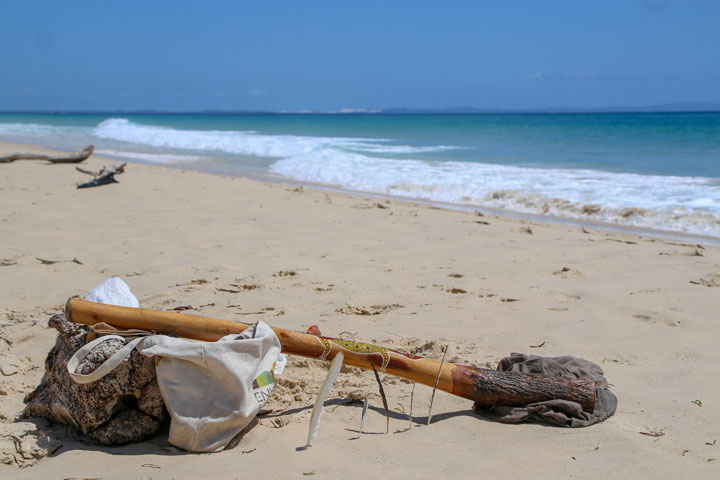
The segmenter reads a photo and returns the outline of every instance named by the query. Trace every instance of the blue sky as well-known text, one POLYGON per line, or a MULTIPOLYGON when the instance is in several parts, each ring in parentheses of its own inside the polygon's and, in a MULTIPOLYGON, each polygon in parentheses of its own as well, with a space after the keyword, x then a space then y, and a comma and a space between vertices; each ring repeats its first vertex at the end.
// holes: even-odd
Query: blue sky
POLYGON ((196 1, 29 1, 4 3, 0 23, 0 110, 90 109, 237 110, 333 110, 342 108, 449 107, 510 108, 635 106, 677 102, 720 102, 720 1, 658 0, 412 1, 196 1))

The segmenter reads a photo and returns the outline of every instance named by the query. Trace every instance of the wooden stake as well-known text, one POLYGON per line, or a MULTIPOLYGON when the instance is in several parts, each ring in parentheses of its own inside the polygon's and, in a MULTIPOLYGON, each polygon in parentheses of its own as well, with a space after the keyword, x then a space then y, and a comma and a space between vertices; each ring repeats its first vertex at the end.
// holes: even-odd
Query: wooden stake
POLYGON ((373 370, 378 384, 379 385, 379 389, 383 404, 386 416, 386 434, 390 433, 389 432, 389 412, 388 405, 386 397, 383 386, 376 368, 372 365, 373 370))
POLYGON ((434 400, 435 393, 441 376, 442 368, 449 345, 448 343, 445 348, 436 379, 431 398, 428 415, 427 424, 428 426, 431 422, 432 413, 431 413, 434 400))
POLYGON ((410 404, 409 413, 408 418, 409 416, 409 424, 408 429, 412 429, 412 417, 413 407, 414 393, 416 384, 417 383, 413 382, 413 387, 411 393, 410 404))
POLYGON ((363 407, 362 411, 360 427, 357 439, 358 437, 359 439, 362 434, 365 426, 368 407, 368 399, 369 398, 365 397, 363 403, 363 407))

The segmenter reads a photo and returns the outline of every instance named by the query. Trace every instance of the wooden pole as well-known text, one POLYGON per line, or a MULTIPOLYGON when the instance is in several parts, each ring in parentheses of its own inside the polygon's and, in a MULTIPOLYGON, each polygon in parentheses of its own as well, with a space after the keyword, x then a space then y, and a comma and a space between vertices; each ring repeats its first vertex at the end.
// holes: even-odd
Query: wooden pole
MULTIPOLYGON (((518 406, 554 399, 570 400, 579 403, 585 411, 592 413, 595 400, 595 383, 591 380, 497 371, 454 364, 407 354, 376 345, 313 335, 283 329, 273 328, 279 339, 284 353, 313 358, 332 360, 337 353, 342 351, 345 357, 345 364, 371 370, 373 365, 387 373, 433 387, 440 372, 437 388, 489 407, 499 405, 518 406)), ((122 329, 141 329, 157 333, 207 341, 215 341, 226 335, 240 333, 250 326, 223 320, 178 313, 108 305, 72 298, 67 303, 65 312, 67 320, 88 325, 104 322, 122 329)))

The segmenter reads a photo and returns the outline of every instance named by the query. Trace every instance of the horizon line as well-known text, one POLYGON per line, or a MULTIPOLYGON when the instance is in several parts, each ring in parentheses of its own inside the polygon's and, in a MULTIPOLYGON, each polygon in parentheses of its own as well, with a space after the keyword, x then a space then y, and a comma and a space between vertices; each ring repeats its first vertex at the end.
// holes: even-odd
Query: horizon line
POLYGON ((581 107, 502 108, 458 107, 424 108, 420 107, 396 107, 379 109, 361 108, 344 108, 324 111, 320 110, 252 110, 232 109, 224 110, 220 109, 176 110, 147 108, 129 109, 22 109, 0 110, 0 114, 173 114, 177 115, 190 114, 209 114, 230 115, 234 114, 259 115, 370 115, 423 114, 531 114, 596 113, 715 113, 720 112, 720 104, 709 102, 678 102, 643 106, 581 107))

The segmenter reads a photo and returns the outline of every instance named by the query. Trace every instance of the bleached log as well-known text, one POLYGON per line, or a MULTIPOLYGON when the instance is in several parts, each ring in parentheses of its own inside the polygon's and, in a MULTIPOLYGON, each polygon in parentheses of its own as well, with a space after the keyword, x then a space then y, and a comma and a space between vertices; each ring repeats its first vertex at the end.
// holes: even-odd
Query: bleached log
POLYGON ((96 177, 91 181, 79 184, 76 188, 87 188, 113 183, 119 183, 114 177, 117 174, 122 174, 126 165, 126 162, 118 162, 110 166, 104 166, 99 172, 94 172, 78 167, 75 168, 80 172, 96 177))
POLYGON ((0 156, 0 163, 9 163, 18 160, 43 160, 53 164, 70 163, 79 163, 85 160, 93 153, 94 145, 90 145, 80 152, 63 156, 57 156, 34 153, 15 153, 3 156, 0 156))

